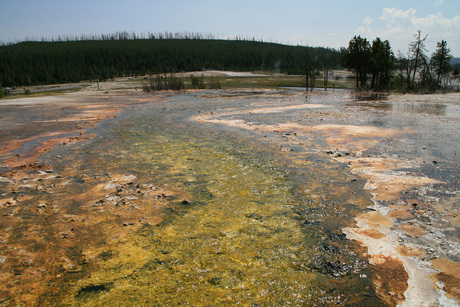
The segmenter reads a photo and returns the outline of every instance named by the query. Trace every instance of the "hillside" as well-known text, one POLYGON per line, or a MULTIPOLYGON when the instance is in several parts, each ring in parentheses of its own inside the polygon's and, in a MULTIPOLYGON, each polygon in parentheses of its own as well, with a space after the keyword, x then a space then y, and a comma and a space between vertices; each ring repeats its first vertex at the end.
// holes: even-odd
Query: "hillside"
MULTIPOLYGON (((194 71, 206 69, 248 71, 277 71, 290 74, 302 74, 305 70, 305 47, 299 46, 292 46, 254 41, 207 40, 193 39, 135 39, 133 40, 104 40, 82 41, 48 42, 26 42, 0 47, 0 84, 5 86, 33 85, 62 83, 96 79, 103 80, 123 76, 189 71, 194 71)), ((339 52, 331 49, 309 47, 310 65, 318 69, 326 65, 326 58, 331 69, 339 66, 339 52)))

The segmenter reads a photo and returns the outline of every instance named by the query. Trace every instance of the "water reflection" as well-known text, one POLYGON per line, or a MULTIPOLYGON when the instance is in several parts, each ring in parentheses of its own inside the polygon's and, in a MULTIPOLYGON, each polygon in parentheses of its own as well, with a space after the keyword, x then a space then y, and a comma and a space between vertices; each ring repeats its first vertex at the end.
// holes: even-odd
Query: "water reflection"
POLYGON ((401 103, 397 101, 393 100, 388 100, 388 95, 380 94, 375 93, 370 95, 356 94, 352 94, 353 101, 346 104, 349 106, 353 106, 357 105, 361 107, 367 107, 376 109, 381 110, 408 113, 426 114, 433 115, 442 116, 446 116, 446 111, 448 108, 448 104, 438 103, 436 104, 420 102, 406 103, 401 103))
POLYGON ((395 111, 411 113, 425 114, 441 116, 445 116, 446 115, 447 105, 445 104, 440 104, 418 103, 408 103, 400 104, 396 103, 393 107, 395 111))
POLYGON ((387 123, 386 121, 381 118, 377 118, 373 120, 370 123, 372 126, 382 128, 386 127, 387 123))
POLYGON ((363 102, 356 102, 350 103, 347 105, 352 106, 353 104, 353 106, 357 104, 358 106, 363 107, 372 108, 377 110, 388 111, 393 109, 393 104, 388 102, 381 102, 379 101, 375 102, 361 101, 363 102))
POLYGON ((352 95, 353 99, 356 101, 380 101, 387 100, 388 98, 388 94, 384 93, 368 92, 354 92, 352 95))

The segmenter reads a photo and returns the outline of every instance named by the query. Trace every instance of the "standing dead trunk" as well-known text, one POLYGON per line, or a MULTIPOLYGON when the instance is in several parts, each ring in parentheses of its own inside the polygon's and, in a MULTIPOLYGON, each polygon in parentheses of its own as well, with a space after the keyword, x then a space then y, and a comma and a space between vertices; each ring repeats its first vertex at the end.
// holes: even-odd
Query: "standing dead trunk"
POLYGON ((305 68, 306 80, 306 91, 308 94, 309 82, 309 62, 308 45, 306 48, 306 64, 305 68))
POLYGON ((328 62, 326 58, 326 66, 324 74, 324 90, 327 91, 328 87, 328 70, 329 72, 328 66, 328 62))

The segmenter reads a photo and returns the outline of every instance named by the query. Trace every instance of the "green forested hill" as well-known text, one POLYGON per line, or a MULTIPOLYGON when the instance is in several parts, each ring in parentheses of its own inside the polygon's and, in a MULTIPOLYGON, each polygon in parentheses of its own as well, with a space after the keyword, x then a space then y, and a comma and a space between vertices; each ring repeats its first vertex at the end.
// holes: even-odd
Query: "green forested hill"
MULTIPOLYGON (((134 40, 103 40, 81 41, 51 42, 26 42, 0 47, 0 83, 4 86, 34 85, 73 82, 98 79, 103 80, 119 76, 190 71, 208 69, 248 71, 252 70, 277 71, 294 74, 301 74, 305 72, 305 47, 299 46, 291 46, 253 41, 208 40, 192 39, 136 39, 134 40)), ((310 66, 319 69, 326 65, 333 69, 339 65, 339 52, 330 49, 320 48, 309 48, 310 66)))

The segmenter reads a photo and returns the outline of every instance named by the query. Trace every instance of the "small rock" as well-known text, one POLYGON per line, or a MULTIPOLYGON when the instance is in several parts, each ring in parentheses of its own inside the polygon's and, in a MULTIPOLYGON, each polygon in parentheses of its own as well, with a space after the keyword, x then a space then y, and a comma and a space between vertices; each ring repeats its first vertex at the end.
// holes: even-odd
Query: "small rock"
POLYGON ((31 259, 29 259, 24 261, 23 260, 22 265, 27 266, 31 266, 33 264, 33 260, 31 259))
POLYGON ((90 205, 92 207, 99 207, 104 205, 105 203, 105 201, 101 199, 102 200, 100 200, 95 203, 90 205))

